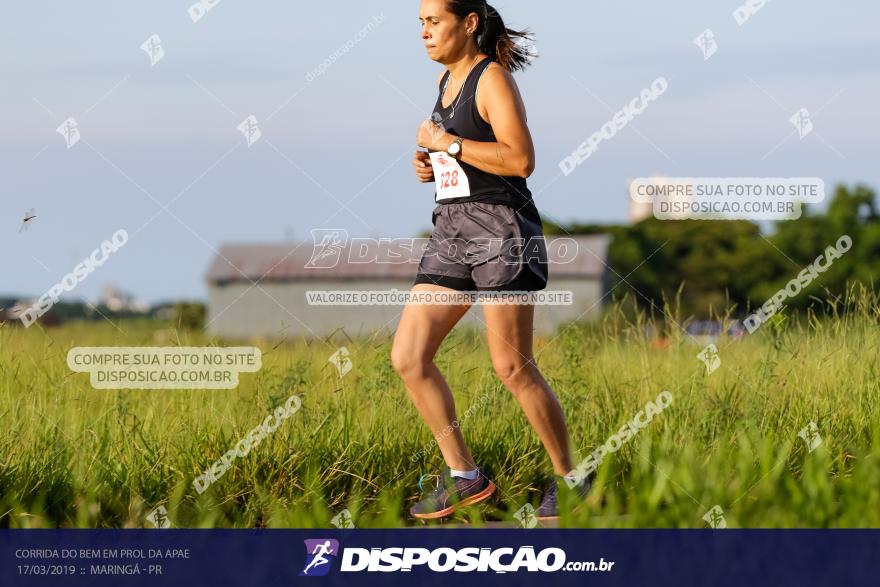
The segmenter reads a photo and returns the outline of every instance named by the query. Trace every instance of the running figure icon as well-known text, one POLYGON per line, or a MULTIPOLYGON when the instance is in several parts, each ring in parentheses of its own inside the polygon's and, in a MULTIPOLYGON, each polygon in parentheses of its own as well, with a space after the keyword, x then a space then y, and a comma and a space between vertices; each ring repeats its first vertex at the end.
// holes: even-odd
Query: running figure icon
MULTIPOLYGON (((325 542, 316 544, 314 548, 310 554, 314 557, 301 573, 304 575, 309 575, 309 570, 329 563, 329 559, 324 556, 327 555, 331 555, 335 556, 337 553, 331 545, 331 540, 326 540, 325 542)), ((326 574, 326 570, 322 569, 324 572, 319 574, 326 574)))

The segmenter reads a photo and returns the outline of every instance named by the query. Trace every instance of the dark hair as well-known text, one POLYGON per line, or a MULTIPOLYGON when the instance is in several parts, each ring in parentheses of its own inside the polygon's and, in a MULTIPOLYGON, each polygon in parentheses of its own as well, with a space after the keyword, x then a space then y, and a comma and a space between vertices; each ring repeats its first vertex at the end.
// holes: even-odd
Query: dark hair
POLYGON ((519 31, 508 29, 498 11, 484 0, 447 0, 447 9, 462 20, 472 13, 476 13, 479 18, 479 23, 475 32, 478 48, 502 66, 511 72, 524 69, 531 61, 534 54, 532 50, 533 36, 529 31, 519 31), (528 42, 524 45, 519 43, 514 39, 522 39, 528 42))

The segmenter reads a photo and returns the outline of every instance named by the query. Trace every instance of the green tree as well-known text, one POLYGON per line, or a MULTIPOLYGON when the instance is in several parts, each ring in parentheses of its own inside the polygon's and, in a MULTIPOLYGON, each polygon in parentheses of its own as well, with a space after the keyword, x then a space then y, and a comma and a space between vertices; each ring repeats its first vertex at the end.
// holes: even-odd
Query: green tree
POLYGON ((877 211, 875 191, 863 186, 857 186, 851 190, 841 185, 836 188, 832 199, 824 213, 815 213, 808 208, 798 220, 776 223, 776 231, 769 239, 783 254, 776 257, 785 260, 775 278, 756 286, 751 293, 752 302, 759 305, 797 276, 800 271, 823 254, 827 247, 834 246, 841 237, 848 236, 852 239, 852 249, 834 262, 830 269, 823 273, 796 297, 787 301, 788 306, 803 308, 812 303, 811 296, 823 298, 842 295, 848 284, 857 281, 876 288, 876 278, 880 273, 880 221, 877 211))
POLYGON ((574 223, 566 226, 545 222, 545 235, 607 233, 613 237, 608 256, 608 283, 616 299, 627 293, 645 307, 661 307, 681 290, 681 310, 702 318, 736 304, 739 315, 763 304, 845 234, 852 238, 853 248, 797 296, 788 301, 786 305, 803 308, 815 302, 809 296, 825 298, 842 294, 849 283, 859 281, 876 289, 880 267, 880 226, 875 191, 863 186, 852 188, 838 185, 826 211, 819 213, 807 208, 798 220, 775 223, 772 235, 763 236, 758 225, 745 221, 662 221, 650 218, 631 226, 605 226, 574 223))

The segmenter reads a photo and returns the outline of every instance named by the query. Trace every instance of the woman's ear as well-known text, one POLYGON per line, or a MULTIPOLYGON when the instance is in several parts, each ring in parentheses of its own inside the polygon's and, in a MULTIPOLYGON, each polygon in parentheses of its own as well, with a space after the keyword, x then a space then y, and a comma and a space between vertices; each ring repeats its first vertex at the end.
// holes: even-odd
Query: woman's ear
POLYGON ((466 22, 467 36, 470 37, 474 35, 479 25, 479 16, 475 13, 471 13, 468 17, 466 22))

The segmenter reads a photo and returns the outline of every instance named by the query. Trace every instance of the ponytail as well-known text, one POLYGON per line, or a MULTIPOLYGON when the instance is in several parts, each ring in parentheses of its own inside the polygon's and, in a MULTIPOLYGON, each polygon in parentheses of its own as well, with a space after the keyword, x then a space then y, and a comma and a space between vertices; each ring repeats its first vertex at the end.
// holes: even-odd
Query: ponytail
POLYGON ((507 28, 501 16, 496 9, 483 0, 447 0, 449 10, 462 20, 472 13, 476 13, 480 19, 476 32, 477 45, 480 51, 488 55, 506 69, 512 72, 525 69, 531 62, 535 54, 533 50, 533 35, 527 31, 518 31, 507 28), (525 43, 517 42, 517 40, 525 41, 525 43))

